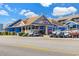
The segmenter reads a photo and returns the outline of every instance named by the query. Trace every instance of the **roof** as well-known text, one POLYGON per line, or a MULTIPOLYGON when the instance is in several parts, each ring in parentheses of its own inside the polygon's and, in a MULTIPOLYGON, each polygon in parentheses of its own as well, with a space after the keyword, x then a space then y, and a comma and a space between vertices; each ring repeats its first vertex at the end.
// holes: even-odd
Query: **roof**
POLYGON ((23 23, 26 25, 30 25, 31 24, 41 16, 36 16, 38 17, 33 17, 23 20, 23 23))
MULTIPOLYGON (((59 19, 59 18, 57 22, 63 22, 63 21, 66 21, 66 22, 73 21, 71 19, 73 19, 73 18, 79 18, 79 14, 76 14, 76 15, 71 15, 71 16, 64 17, 59 19), (67 21, 66 20, 67 20, 67 21)), ((61 23, 62 25, 65 25, 65 24, 61 23)), ((74 22, 79 23, 79 22, 76 22, 75 20, 74 22)))
POLYGON ((79 14, 75 14, 77 15, 72 15, 64 17, 58 19, 58 21, 61 20, 66 20, 67 18, 67 20, 72 18, 79 17, 79 14))
POLYGON ((20 27, 21 26, 30 25, 34 22, 40 18, 41 20, 42 18, 40 17, 42 17, 46 18, 51 24, 59 25, 60 26, 64 26, 62 24, 58 22, 53 19, 49 18, 48 19, 43 15, 43 16, 32 17, 25 19, 21 20, 20 22, 14 23, 14 25, 10 27, 20 27))
MULTIPOLYGON (((37 17, 33 17, 23 20, 23 23, 26 25, 30 25, 31 24, 39 18, 43 16, 39 16, 37 17)), ((53 19, 49 18, 48 17, 48 21, 52 24, 54 24, 62 26, 63 25, 53 19)))
POLYGON ((69 21, 73 18, 75 18, 79 17, 79 14, 75 15, 74 15, 63 17, 57 20, 60 21, 69 20, 69 21))
POLYGON ((58 22, 53 19, 49 18, 48 20, 53 24, 59 25, 60 26, 64 26, 62 24, 58 22))
POLYGON ((11 27, 19 22, 23 21, 20 19, 16 21, 15 21, 10 24, 9 24, 4 28, 8 28, 11 27))
MULTIPOLYGON (((41 20, 41 17, 46 17, 44 15, 42 16, 33 17, 23 20, 23 23, 26 25, 30 25, 31 24, 40 18, 41 20)), ((52 23, 49 19, 45 18, 51 23, 52 25, 52 23)))

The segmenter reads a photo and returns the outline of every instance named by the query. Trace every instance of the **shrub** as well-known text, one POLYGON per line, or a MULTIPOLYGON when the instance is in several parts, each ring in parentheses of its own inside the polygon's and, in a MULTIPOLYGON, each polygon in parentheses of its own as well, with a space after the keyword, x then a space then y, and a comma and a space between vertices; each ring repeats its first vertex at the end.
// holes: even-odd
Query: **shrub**
POLYGON ((16 33, 14 32, 0 32, 0 35, 16 35, 16 33))
POLYGON ((22 37, 27 36, 28 36, 28 33, 26 33, 22 35, 24 36, 22 37))
POLYGON ((24 32, 20 32, 19 35, 19 36, 23 36, 23 34, 26 34, 24 32))
POLYGON ((11 32, 8 32, 8 35, 11 35, 11 32))
POLYGON ((12 32, 12 35, 16 35, 16 33, 14 32, 12 32))
POLYGON ((0 32, 0 35, 2 35, 2 32, 0 32))
POLYGON ((5 35, 9 35, 8 32, 5 32, 5 35))

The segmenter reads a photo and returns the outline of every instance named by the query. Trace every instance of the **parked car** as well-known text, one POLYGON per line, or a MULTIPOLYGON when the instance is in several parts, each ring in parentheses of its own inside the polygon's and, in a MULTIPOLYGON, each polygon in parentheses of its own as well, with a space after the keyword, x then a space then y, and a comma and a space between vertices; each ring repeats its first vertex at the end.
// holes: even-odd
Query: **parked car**
POLYGON ((50 34, 48 35, 51 37, 56 37, 56 31, 54 31, 50 34))
POLYGON ((35 31, 30 33, 29 32, 29 36, 35 37, 36 36, 44 36, 38 32, 35 31))
POLYGON ((33 35, 33 31, 29 31, 28 34, 28 36, 32 36, 33 35))
POLYGON ((59 31, 53 31, 52 34, 48 35, 51 37, 57 37, 55 38, 59 37, 59 36, 61 32, 59 31))
POLYGON ((64 38, 64 32, 61 31, 58 35, 59 38, 64 38))
POLYGON ((69 32, 65 31, 64 32, 64 36, 62 37, 67 38, 68 38, 72 37, 69 32))
POLYGON ((67 38, 71 37, 70 33, 66 31, 54 31, 54 33, 53 31, 51 35, 50 33, 50 37, 62 38, 67 38))
POLYGON ((41 36, 41 34, 37 32, 35 32, 34 31, 33 36, 41 36))
POLYGON ((73 30, 69 32, 73 39, 74 38, 79 38, 79 30, 73 30))

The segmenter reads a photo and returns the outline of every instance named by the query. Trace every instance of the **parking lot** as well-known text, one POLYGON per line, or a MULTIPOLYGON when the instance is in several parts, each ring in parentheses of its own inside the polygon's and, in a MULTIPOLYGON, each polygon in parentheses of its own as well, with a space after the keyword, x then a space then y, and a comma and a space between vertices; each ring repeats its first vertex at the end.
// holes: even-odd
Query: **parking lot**
POLYGON ((67 56, 71 55, 75 55, 73 56, 78 55, 79 55, 79 39, 77 38, 51 38, 46 36, 44 37, 26 37, 12 36, 0 36, 0 55, 7 55, 5 56, 10 55, 22 55, 26 56, 24 55, 28 56, 26 55, 32 56, 30 55, 34 56, 34 55, 38 56, 36 55, 41 56, 48 56, 46 55, 52 56, 57 55, 55 56, 59 55, 57 56, 65 55, 69 55, 67 56))

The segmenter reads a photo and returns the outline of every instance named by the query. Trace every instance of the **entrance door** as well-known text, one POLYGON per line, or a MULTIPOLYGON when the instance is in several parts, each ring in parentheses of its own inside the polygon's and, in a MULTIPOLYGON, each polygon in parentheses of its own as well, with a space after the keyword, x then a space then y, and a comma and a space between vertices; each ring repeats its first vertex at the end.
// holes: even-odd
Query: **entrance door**
POLYGON ((48 26, 48 34, 52 34, 52 26, 48 26))
POLYGON ((18 26, 15 30, 16 34, 17 33, 21 32, 21 28, 19 27, 18 26))
POLYGON ((40 34, 45 34, 45 26, 40 26, 39 29, 40 34))

